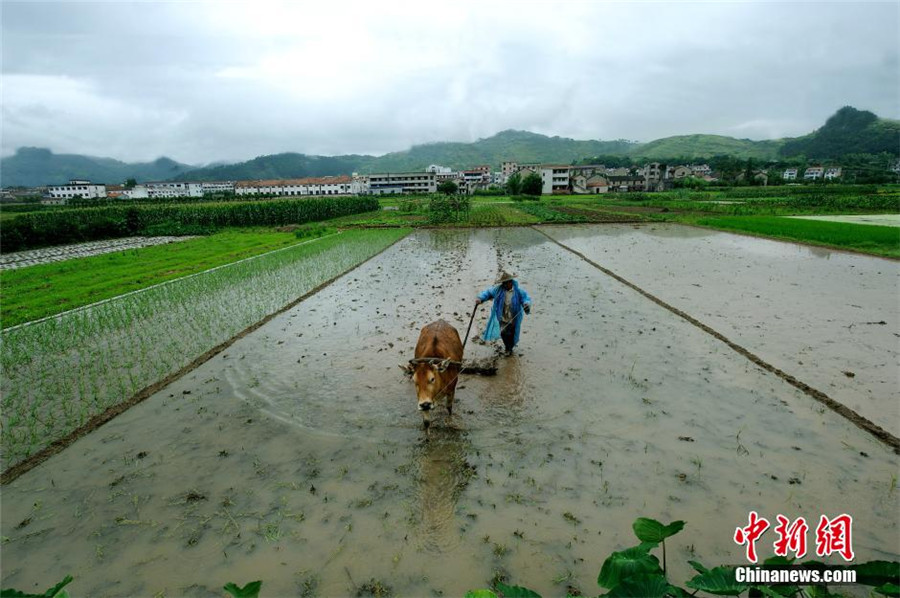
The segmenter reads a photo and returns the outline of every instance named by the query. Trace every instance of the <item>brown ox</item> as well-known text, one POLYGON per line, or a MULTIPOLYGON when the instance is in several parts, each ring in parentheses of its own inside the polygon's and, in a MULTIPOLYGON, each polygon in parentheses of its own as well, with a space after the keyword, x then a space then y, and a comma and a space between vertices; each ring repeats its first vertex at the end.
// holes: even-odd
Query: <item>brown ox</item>
POLYGON ((445 399, 449 415, 452 415, 452 407, 463 354, 463 347, 457 330, 450 324, 442 319, 425 326, 422 330, 415 351, 415 359, 411 361, 413 378, 416 386, 418 402, 418 409, 422 412, 424 425, 427 431, 430 424, 430 413, 438 400, 445 399))

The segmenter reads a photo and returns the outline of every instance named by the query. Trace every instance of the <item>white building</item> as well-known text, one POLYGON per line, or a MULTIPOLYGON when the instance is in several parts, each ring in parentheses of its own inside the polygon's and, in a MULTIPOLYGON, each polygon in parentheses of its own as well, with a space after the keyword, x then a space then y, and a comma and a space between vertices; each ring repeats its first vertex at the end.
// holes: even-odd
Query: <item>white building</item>
POLYGON ((842 177, 842 171, 841 167, 831 167, 826 170, 824 176, 825 180, 831 180, 842 177))
POLYGON ((807 168, 804 174, 804 180, 816 180, 823 177, 824 173, 824 167, 811 167, 807 168))
POLYGON ((427 173, 415 172, 413 173, 395 173, 373 174, 369 175, 369 193, 375 195, 407 193, 437 193, 436 173, 427 173))
POLYGON ((58 199, 68 200, 77 197, 89 199, 106 197, 106 186, 102 184, 93 184, 87 180, 81 180, 73 179, 66 185, 48 185, 45 198, 49 200, 58 199))
POLYGON ((426 172, 437 174, 444 174, 444 175, 453 173, 451 167, 446 167, 438 165, 432 164, 425 169, 426 172))
POLYGON ((570 190, 570 167, 567 165, 543 165, 540 170, 540 174, 542 179, 542 194, 547 195, 563 193, 568 193, 570 190))
POLYGON ((350 195, 353 182, 350 176, 342 175, 340 176, 316 177, 297 179, 260 180, 248 181, 239 181, 235 183, 235 194, 239 196, 265 195, 284 196, 314 196, 337 195, 350 195))
POLYGON ((144 184, 149 198, 157 198, 162 199, 184 197, 202 197, 203 193, 202 184, 197 182, 149 182, 144 184))
POLYGON ((203 195, 222 193, 234 193, 235 186, 234 181, 220 181, 218 182, 205 182, 201 183, 201 191, 203 195))
POLYGON ((789 168, 784 171, 782 178, 785 180, 796 180, 798 173, 798 168, 789 168))
POLYGON ((146 184, 139 184, 129 189, 125 189, 122 194, 124 197, 132 199, 145 199, 150 197, 146 184))

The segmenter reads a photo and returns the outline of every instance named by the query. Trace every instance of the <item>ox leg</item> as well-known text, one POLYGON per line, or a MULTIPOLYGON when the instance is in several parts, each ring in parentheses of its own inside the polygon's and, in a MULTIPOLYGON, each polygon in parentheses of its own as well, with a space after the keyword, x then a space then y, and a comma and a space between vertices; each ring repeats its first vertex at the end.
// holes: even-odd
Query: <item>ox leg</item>
POLYGON ((454 399, 454 392, 450 392, 447 396, 446 403, 448 411, 448 416, 452 416, 453 403, 454 399))

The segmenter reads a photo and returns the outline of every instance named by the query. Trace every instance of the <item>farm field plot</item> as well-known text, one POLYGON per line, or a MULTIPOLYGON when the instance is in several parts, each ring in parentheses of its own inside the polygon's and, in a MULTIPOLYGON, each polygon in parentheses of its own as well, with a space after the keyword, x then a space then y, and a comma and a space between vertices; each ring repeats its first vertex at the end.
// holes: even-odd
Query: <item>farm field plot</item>
POLYGON ((56 316, 1 331, 0 338, 0 390, 2 394, 2 467, 4 471, 55 441, 61 439, 107 409, 124 402, 143 389, 180 370, 201 355, 332 278, 352 268, 407 233, 403 229, 385 231, 352 231, 290 246, 126 294, 56 316))
POLYGON ((157 237, 130 237, 31 250, 8 253, 0 255, 0 270, 8 270, 96 255, 188 240, 195 237, 187 236, 174 237, 170 236, 159 236, 157 237))
MULTIPOLYGON (((753 510, 774 521, 776 514, 813 521, 847 512, 854 517, 853 546, 859 561, 898 558, 898 457, 885 445, 699 329, 598 270, 532 228, 418 231, 236 342, 225 351, 2 489, 3 586, 32 589, 72 573, 72 595, 109 596, 140 595, 219 596, 224 582, 263 579, 263 595, 355 595, 360 587, 387 586, 398 596, 461 595, 500 576, 548 595, 563 595, 569 585, 593 596, 600 563, 611 552, 635 544, 630 522, 639 516, 688 522, 668 551, 670 578, 677 584, 691 576, 688 558, 708 564, 742 562, 743 550, 731 538, 753 510), (420 327, 442 316, 464 333, 476 293, 492 283, 500 269, 513 270, 535 301, 525 321, 519 355, 500 360, 497 377, 463 377, 452 420, 441 407, 426 443, 412 385, 396 366, 410 360, 420 327)), ((492 356, 496 348, 469 339, 467 359, 492 356)), ((574 242, 590 228, 552 230, 574 242)), ((482 307, 472 333, 482 330, 489 311, 482 307)), ((769 540, 756 545, 764 559, 773 553, 769 540)), ((729 285, 743 284, 739 271, 729 285)))
POLYGON ((850 408, 898 437, 900 431, 900 314, 900 262, 805 246, 667 224, 636 226, 543 227, 549 235, 675 307, 681 309, 772 364, 850 408))

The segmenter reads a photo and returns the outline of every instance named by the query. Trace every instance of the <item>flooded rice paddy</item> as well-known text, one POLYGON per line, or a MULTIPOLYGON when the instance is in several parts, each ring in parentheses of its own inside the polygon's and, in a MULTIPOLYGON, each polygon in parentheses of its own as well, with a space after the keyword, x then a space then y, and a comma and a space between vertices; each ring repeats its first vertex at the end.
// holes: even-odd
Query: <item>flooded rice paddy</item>
MULTIPOLYGON (((500 576, 548 595, 564 595, 569 586, 594 594, 601 562, 612 551, 636 544, 630 524, 638 516, 687 521, 686 529, 668 543, 670 578, 677 584, 692 576, 688 558, 708 565, 743 562, 743 550, 730 539, 752 509, 773 521, 777 513, 812 521, 845 513, 854 516, 853 545, 858 561, 899 558, 897 456, 879 441, 709 335, 588 264, 535 229, 416 232, 246 337, 158 393, 2 489, 3 587, 41 591, 70 572, 73 596, 221 596, 223 583, 263 579, 263 596, 351 595, 380 583, 399 596, 461 595, 500 576), (411 383, 397 366, 410 358, 421 326, 443 316, 464 334, 476 293, 491 284, 499 270, 513 270, 535 301, 516 356, 502 359, 495 377, 465 376, 458 389, 453 419, 441 409, 426 443, 411 383)), ((858 325, 832 341, 860 379, 879 368, 856 335, 897 328, 895 262, 812 253, 820 250, 724 235, 706 255, 701 247, 715 234, 677 227, 589 226, 540 229, 612 269, 729 336, 752 328, 745 345, 774 361, 780 342, 814 343, 818 337, 802 335, 817 313, 795 305, 806 300, 819 309, 824 325, 837 315, 828 305, 853 301, 863 319, 886 319, 886 325, 858 325), (760 330, 768 312, 744 310, 739 289, 782 304, 783 329, 760 330), (857 268, 884 272, 860 277, 858 297, 839 280, 857 268), (877 316, 868 305, 891 294, 895 311, 877 316), (670 277, 658 262, 667 260, 679 275, 670 277), (769 279, 753 269, 763 259, 769 279), (781 294, 769 298, 766 285, 775 285, 781 294), (823 282, 803 273, 813 267, 823 282)), ((806 382, 840 398, 821 366, 793 371, 806 382)), ((860 397, 890 405, 898 387, 868 383, 860 397)), ((469 339, 466 358, 491 357, 497 348, 469 339)), ((484 328, 487 306, 477 313, 473 335, 484 328)), ((756 546, 764 558, 772 554, 772 537, 756 546)))

